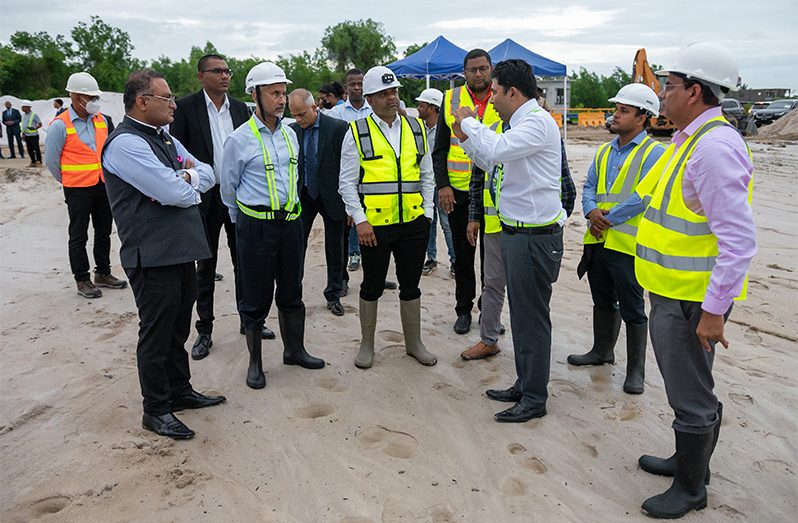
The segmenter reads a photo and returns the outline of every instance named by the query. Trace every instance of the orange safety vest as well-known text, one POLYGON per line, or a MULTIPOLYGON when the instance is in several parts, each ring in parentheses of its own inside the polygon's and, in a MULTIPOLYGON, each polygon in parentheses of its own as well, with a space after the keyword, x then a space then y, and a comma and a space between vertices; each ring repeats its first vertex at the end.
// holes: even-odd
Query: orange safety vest
POLYGON ((91 120, 95 129, 95 151, 81 141, 73 124, 70 117, 70 111, 64 111, 53 120, 63 120, 66 127, 66 138, 61 156, 62 186, 67 187, 91 187, 104 180, 101 162, 101 153, 108 134, 106 122, 102 115, 96 114, 91 120))

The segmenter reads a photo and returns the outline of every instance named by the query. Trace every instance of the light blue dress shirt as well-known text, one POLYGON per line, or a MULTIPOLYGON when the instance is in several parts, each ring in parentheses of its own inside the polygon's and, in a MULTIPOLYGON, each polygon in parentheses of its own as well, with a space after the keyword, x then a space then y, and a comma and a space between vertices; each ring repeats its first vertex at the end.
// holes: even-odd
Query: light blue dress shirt
MULTIPOLYGON (((61 119, 55 119, 50 125, 47 132, 47 138, 45 142, 44 162, 47 167, 56 181, 61 183, 62 179, 62 175, 60 167, 60 161, 66 138, 66 126, 61 119)), ((90 117, 85 120, 79 117, 72 107, 70 106, 68 110, 70 119, 76 131, 78 138, 92 150, 96 152, 96 147, 95 128, 90 117)))
POLYGON ((366 100, 364 99, 363 104, 360 109, 356 109, 348 99, 344 104, 339 104, 333 107, 327 115, 350 123, 356 120, 364 118, 372 114, 373 110, 366 100))
MULTIPOLYGON (((607 170, 607 186, 612 186, 629 154, 636 146, 640 144, 647 135, 647 131, 643 131, 622 147, 619 147, 619 137, 615 137, 611 143, 608 155, 607 170)), ((628 199, 612 208, 605 217, 614 225, 625 222, 644 211, 646 206, 635 191, 628 199)), ((595 160, 590 165, 583 189, 582 205, 585 216, 598 207, 596 201, 598 177, 595 167, 595 160)), ((643 163, 640 180, 644 178, 651 168, 667 149, 661 144, 657 144, 643 163)))
MULTIPOLYGON (((224 157, 221 176, 220 190, 222 199, 229 210, 231 219, 234 223, 239 211, 236 200, 247 206, 262 206, 271 207, 263 154, 260 142, 253 134, 248 123, 244 123, 230 134, 224 143, 224 157)), ((285 208, 290 188, 289 174, 290 156, 283 132, 285 132, 297 156, 299 152, 298 141, 294 130, 280 121, 273 134, 257 117, 253 115, 265 147, 268 151, 274 166, 274 176, 280 208, 285 208)))

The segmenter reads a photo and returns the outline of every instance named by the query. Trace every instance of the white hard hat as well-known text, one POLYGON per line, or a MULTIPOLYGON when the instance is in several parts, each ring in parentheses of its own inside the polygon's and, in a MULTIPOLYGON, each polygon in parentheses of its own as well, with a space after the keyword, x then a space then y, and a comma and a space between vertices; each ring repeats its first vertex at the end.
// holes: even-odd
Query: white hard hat
POLYGON ((252 67, 247 75, 245 85, 245 90, 247 94, 251 94, 257 85, 270 85, 280 83, 288 84, 292 83, 286 76, 282 68, 271 62, 263 62, 252 67))
POLYGON ((20 103, 20 107, 32 107, 32 102, 28 100, 21 100, 20 103))
POLYGON ((622 87, 614 97, 609 99, 608 102, 630 105, 646 111, 654 116, 659 116, 660 101, 657 95, 649 86, 639 83, 634 83, 622 87))
POLYGON ((376 66, 368 70, 364 76, 363 81, 363 94, 368 95, 392 88, 397 88, 401 86, 394 72, 385 66, 376 66))
POLYGON ((719 100, 723 99, 725 92, 720 89, 737 90, 740 80, 737 60, 730 50, 723 46, 710 42, 696 42, 690 44, 678 51, 674 65, 665 69, 657 74, 678 73, 700 81, 708 86, 719 100))
POLYGON ((428 88, 421 92, 421 94, 415 100, 429 103, 437 107, 441 106, 443 99, 443 94, 440 90, 433 88, 428 88))
POLYGON ((97 81, 89 73, 83 72, 76 73, 73 73, 68 79, 66 87, 66 91, 72 93, 84 94, 92 96, 99 96, 103 93, 99 89, 97 81))

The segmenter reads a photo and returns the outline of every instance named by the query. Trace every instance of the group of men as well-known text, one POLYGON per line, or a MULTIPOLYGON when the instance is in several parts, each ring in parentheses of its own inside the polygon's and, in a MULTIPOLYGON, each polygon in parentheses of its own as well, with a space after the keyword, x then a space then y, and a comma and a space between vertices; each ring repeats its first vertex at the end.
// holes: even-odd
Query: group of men
MULTIPOLYGON (((31 161, 29 167, 42 167, 42 157, 39 142, 39 130, 42 126, 41 117, 32 111, 32 103, 27 100, 23 100, 19 103, 23 113, 14 108, 10 101, 6 101, 2 117, 2 121, 6 128, 10 158, 16 158, 14 146, 16 142, 20 158, 24 158, 25 152, 22 142, 23 138, 31 161)), ((0 151, 0 159, 5 158, 0 151)))
MULTIPOLYGON (((346 74, 347 100, 322 112, 307 89, 286 89, 291 82, 280 67, 266 61, 251 68, 244 83, 256 110, 226 95, 232 73, 221 55, 206 55, 197 64, 202 90, 176 101, 163 75, 153 71, 135 71, 124 88, 125 118, 110 135, 99 109, 99 90, 93 78, 82 72, 69 79, 70 107, 55 119, 47 146, 48 168, 64 186, 70 218, 70 257, 79 291, 90 275, 85 246, 89 217, 95 226, 95 283, 118 288, 127 284, 111 276, 106 243, 112 210, 121 242, 120 260, 133 289, 140 319, 137 359, 144 406, 143 427, 177 440, 195 435, 173 412, 222 404, 224 396, 205 396, 192 389, 186 344, 195 300, 198 314, 192 358, 205 358, 212 347, 213 301, 220 230, 225 228, 235 279, 236 306, 249 355, 246 384, 255 390, 266 386, 260 342, 275 335, 264 325, 273 300, 277 306, 284 364, 319 370, 326 362, 307 353, 304 342, 306 312, 301 290, 309 235, 316 215, 324 221, 327 308, 336 316, 344 314, 339 298, 348 292, 344 242, 349 228, 358 236, 363 274, 359 295, 361 342, 353 364, 364 370, 374 365, 378 308, 392 257, 399 286, 400 314, 407 354, 428 367, 439 361, 424 345, 421 334, 421 275, 429 266, 430 225, 440 210, 450 219, 455 281, 455 333, 469 333, 476 291, 475 254, 479 242, 481 259, 480 341, 460 354, 469 361, 497 355, 505 290, 508 296, 517 378, 511 387, 486 391, 491 399, 514 404, 494 416, 498 422, 523 422, 546 415, 551 354, 550 300, 563 254, 563 227, 576 199, 557 123, 540 105, 533 68, 519 59, 493 64, 487 52, 476 48, 464 57, 465 85, 444 93, 429 88, 418 97, 420 118, 408 117, 400 107, 398 78, 385 66, 346 74), (289 126, 282 121, 287 106, 297 121, 289 126)), ((659 94, 642 85, 624 86, 615 97, 614 139, 598 148, 585 184, 582 204, 588 223, 578 276, 587 273, 593 300, 593 346, 587 354, 567 357, 576 366, 612 363, 621 320, 626 324, 627 368, 624 392, 642 394, 648 330, 674 415, 675 454, 667 459, 644 455, 638 462, 647 472, 674 477, 672 487, 642 504, 646 514, 669 519, 705 507, 710 457, 718 438, 722 407, 713 391, 712 367, 716 342, 728 347, 723 328, 734 299, 744 299, 747 271, 756 248, 750 203, 752 163, 744 142, 720 114, 720 100, 738 84, 736 59, 725 47, 700 42, 681 50, 659 94), (647 121, 663 112, 679 129, 667 149, 646 134, 647 121), (643 288, 652 296, 650 319, 645 316, 643 288)))

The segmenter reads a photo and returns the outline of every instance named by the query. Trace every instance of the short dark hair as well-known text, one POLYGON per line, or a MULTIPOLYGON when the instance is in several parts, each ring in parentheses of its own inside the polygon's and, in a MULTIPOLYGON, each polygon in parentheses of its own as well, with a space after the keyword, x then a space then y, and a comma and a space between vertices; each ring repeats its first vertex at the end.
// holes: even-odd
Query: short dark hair
POLYGON ((326 84, 319 88, 319 92, 326 94, 331 94, 335 96, 340 99, 344 93, 344 88, 339 82, 335 81, 334 82, 326 84))
POLYGON ((206 54, 199 59, 197 63, 197 68, 198 72, 202 72, 205 68, 207 61, 213 59, 217 59, 225 61, 227 60, 223 56, 216 54, 206 54))
POLYGON ((488 52, 480 48, 476 48, 471 50, 465 55, 463 63, 463 69, 465 70, 467 62, 472 59, 483 57, 487 58, 488 62, 491 63, 491 58, 488 52))
POLYGON ((54 101, 54 103, 58 104, 59 107, 63 107, 64 103, 62 99, 58 98, 57 97, 54 101))
POLYGON ((521 94, 530 99, 536 98, 537 94, 537 85, 532 66, 523 60, 517 59, 510 59, 497 63, 491 76, 496 79, 499 86, 503 87, 505 94, 510 88, 515 87, 521 94))
POLYGON ((694 78, 690 78, 686 75, 679 73, 671 73, 683 80, 686 90, 694 85, 698 85, 701 87, 702 101, 709 106, 716 106, 720 105, 719 99, 715 96, 707 85, 694 78))
POLYGON ((129 76, 124 88, 123 97, 124 106, 126 111, 130 110, 134 107, 136 98, 150 87, 152 80, 158 78, 165 79, 164 75, 151 69, 133 71, 129 76))
POLYGON ((357 68, 352 68, 345 72, 345 84, 347 81, 349 76, 358 75, 362 76, 364 75, 363 71, 357 68))
POLYGON ((644 115, 645 117, 643 128, 644 130, 649 128, 650 126, 650 118, 654 115, 646 110, 639 108, 635 107, 637 116, 644 115))

